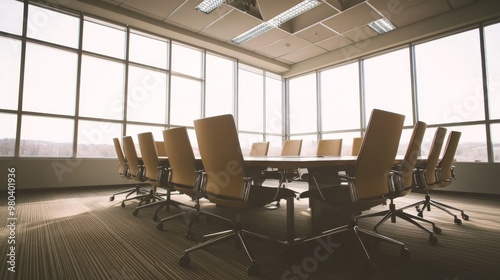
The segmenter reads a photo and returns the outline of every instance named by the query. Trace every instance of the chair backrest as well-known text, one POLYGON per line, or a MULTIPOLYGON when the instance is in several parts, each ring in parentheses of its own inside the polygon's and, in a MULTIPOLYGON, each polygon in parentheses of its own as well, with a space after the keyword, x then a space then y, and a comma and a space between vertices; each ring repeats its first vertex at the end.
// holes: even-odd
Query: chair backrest
POLYGON ((316 155, 321 156, 340 156, 342 147, 342 139, 322 139, 318 141, 316 155))
POLYGON ((363 141, 363 137, 354 137, 352 141, 352 148, 351 155, 354 156, 358 156, 359 154, 360 149, 363 141))
POLYGON ((155 141, 155 144, 157 151, 159 157, 166 157, 167 155, 165 148, 164 143, 163 141, 155 141))
MULTIPOLYGON (((430 185, 438 183, 436 175, 436 169, 439 159, 444 141, 446 135, 447 129, 443 127, 437 127, 429 152, 426 162, 424 167, 425 185, 430 185)), ((425 187, 424 185, 420 187, 425 187)))
POLYGON ((206 175, 205 188, 205 192, 210 200, 212 196, 225 198, 242 199, 244 188, 243 180, 245 173, 244 161, 233 116, 229 114, 195 120, 194 125, 201 158, 206 175))
POLYGON ((115 149, 119 162, 119 175, 123 176, 127 176, 127 164, 120 142, 118 138, 113 138, 113 141, 115 149))
POLYGON ((355 179, 355 190, 351 189, 351 198, 354 200, 381 196, 389 193, 389 186, 388 182, 389 175, 394 163, 402 132, 405 116, 398 114, 377 109, 373 109, 360 151, 352 174, 355 179))
POLYGON ((427 126, 426 122, 418 121, 414 126, 413 130, 403 162, 401 164, 401 171, 402 186, 403 190, 407 189, 411 189, 414 184, 413 176, 415 167, 420 154, 421 146, 423 139, 427 126))
POLYGON ((455 156, 458 146, 461 135, 461 132, 456 131, 452 131, 449 135, 442 159, 441 160, 438 165, 438 170, 440 185, 442 187, 450 184, 455 178, 453 170, 453 164, 455 156))
POLYGON ((269 142, 254 142, 251 147, 250 156, 267 156, 269 148, 269 142))
POLYGON ((166 152, 171 170, 170 173, 170 183, 187 187, 193 188, 196 180, 195 172, 197 171, 196 166, 196 161, 190 141, 186 127, 177 127, 179 128, 174 128, 163 130, 164 147, 166 152))
POLYGON ((297 139, 293 140, 285 140, 283 143, 281 154, 281 156, 299 156, 301 152, 302 142, 302 140, 300 139, 297 139))
POLYGON ((133 139, 131 136, 125 136, 122 138, 123 148, 126 160, 128 164, 129 170, 129 174, 131 177, 138 178, 142 178, 142 173, 143 171, 142 166, 139 161, 139 160, 133 139))
POLYGON ((156 182, 158 179, 159 165, 160 167, 156 146, 152 132, 146 132, 138 134, 138 140, 143 162, 144 163, 145 171, 144 175, 149 181, 156 182))

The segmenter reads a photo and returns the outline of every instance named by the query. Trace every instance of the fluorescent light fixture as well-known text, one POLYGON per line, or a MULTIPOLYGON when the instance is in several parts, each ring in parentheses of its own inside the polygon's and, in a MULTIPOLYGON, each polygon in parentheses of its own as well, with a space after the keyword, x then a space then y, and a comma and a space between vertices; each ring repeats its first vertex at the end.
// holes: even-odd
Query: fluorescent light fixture
POLYGON ((389 20, 385 18, 381 18, 381 19, 374 21, 368 24, 368 26, 378 33, 381 34, 397 29, 396 28, 389 20))
POLYGON ((208 14, 214 10, 225 2, 225 0, 203 0, 202 2, 195 7, 195 9, 200 11, 206 14, 208 14))
POLYGON ((264 33, 271 29, 273 27, 278 27, 285 22, 313 8, 320 4, 322 2, 319 0, 305 0, 300 3, 278 15, 267 21, 262 23, 238 36, 231 41, 237 44, 240 44, 264 33))

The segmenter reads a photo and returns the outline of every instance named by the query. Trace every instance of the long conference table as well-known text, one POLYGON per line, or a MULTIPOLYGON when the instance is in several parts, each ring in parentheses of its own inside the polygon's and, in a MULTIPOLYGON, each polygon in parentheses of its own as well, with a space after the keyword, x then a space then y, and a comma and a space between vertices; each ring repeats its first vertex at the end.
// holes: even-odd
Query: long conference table
MULTIPOLYGON (((286 170, 307 169, 309 174, 314 174, 315 182, 312 180, 312 176, 309 176, 309 188, 312 189, 316 188, 316 181, 319 186, 325 185, 339 184, 340 180, 337 175, 339 171, 350 171, 356 162, 357 156, 276 156, 254 157, 249 156, 244 158, 246 167, 262 167, 275 168, 281 170, 286 170)), ((329 226, 327 220, 330 216, 331 206, 320 201, 310 200, 311 218, 311 232, 320 232, 329 226)), ((294 199, 288 199, 286 204, 287 206, 287 240, 286 242, 289 246, 302 238, 295 238, 294 205, 294 199)))
MULTIPOLYGON (((276 168, 280 170, 307 169, 309 174, 313 174, 319 186, 325 184, 329 185, 341 183, 337 175, 339 171, 350 171, 356 162, 357 156, 268 156, 256 157, 246 156, 244 159, 246 167, 272 168, 276 168)), ((330 212, 332 208, 328 205, 319 201, 310 200, 312 232, 319 232, 323 230, 325 226, 328 227, 328 223, 327 219, 331 216, 330 212)), ((287 234, 285 243, 290 245, 300 240, 302 237, 296 238, 295 235, 294 207, 294 198, 287 199, 286 230, 287 234)), ((312 181, 310 176, 309 185, 309 189, 316 188, 316 183, 312 181)), ((161 157, 160 161, 169 160, 165 157, 161 157)), ((394 163, 401 162, 397 158, 394 163)), ((196 159, 201 162, 201 157, 196 159)))

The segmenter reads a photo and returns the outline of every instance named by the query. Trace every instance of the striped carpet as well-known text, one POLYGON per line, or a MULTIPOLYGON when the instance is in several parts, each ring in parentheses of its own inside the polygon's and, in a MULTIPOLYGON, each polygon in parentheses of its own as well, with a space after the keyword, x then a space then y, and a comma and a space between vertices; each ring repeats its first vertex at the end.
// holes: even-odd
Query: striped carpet
MULTIPOLYGON (((208 249, 190 253, 191 263, 187 269, 177 263, 184 249, 197 244, 203 234, 228 228, 225 223, 217 219, 207 220, 203 217, 195 224, 194 240, 188 240, 184 237, 186 225, 185 220, 181 218, 167 222, 161 231, 156 228, 156 223, 152 219, 154 208, 142 209, 137 216, 131 215, 137 201, 129 201, 124 209, 120 205, 122 196, 111 202, 108 196, 121 188, 117 187, 89 188, 37 191, 21 191, 16 194, 16 211, 14 216, 7 216, 7 198, 2 195, 0 220, 8 226, 9 217, 17 217, 15 232, 7 226, 0 226, 1 279, 37 280, 100 279, 130 280, 135 279, 283 279, 297 280, 316 279, 457 279, 500 279, 500 199, 459 194, 435 193, 432 198, 464 208, 471 219, 459 226, 454 224, 452 217, 436 209, 425 213, 425 217, 435 222, 443 229, 437 245, 431 245, 425 233, 403 221, 396 224, 387 223, 379 228, 380 232, 405 243, 411 252, 411 260, 404 261, 399 257, 399 247, 385 243, 368 245, 373 261, 373 273, 368 277, 362 274, 360 269, 361 259, 356 248, 345 245, 347 240, 341 236, 321 241, 312 241, 306 246, 300 246, 285 253, 280 245, 249 238, 250 245, 262 271, 260 277, 251 277, 245 272, 249 262, 243 250, 235 250, 233 242, 220 243, 208 249), (15 241, 15 272, 9 271, 10 246, 7 242, 12 235, 15 241)), ((285 237, 285 206, 277 210, 260 209, 242 216, 242 223, 257 232, 263 232, 281 239, 285 237)), ((308 234, 310 225, 307 200, 296 201, 296 235, 308 234)), ((421 194, 411 194, 395 201, 399 207, 421 199, 421 194)), ((203 203, 202 209, 231 217, 232 213, 208 203, 203 203)), ((378 218, 360 220, 360 227, 369 228, 375 224, 378 218)), ((182 195, 175 195, 174 199, 190 203, 189 199, 182 195)), ((371 211, 383 210, 387 206, 379 206, 371 211)), ((164 210, 159 217, 164 217, 169 214, 164 210)), ((300 189, 305 186, 298 184, 293 186, 300 189)))

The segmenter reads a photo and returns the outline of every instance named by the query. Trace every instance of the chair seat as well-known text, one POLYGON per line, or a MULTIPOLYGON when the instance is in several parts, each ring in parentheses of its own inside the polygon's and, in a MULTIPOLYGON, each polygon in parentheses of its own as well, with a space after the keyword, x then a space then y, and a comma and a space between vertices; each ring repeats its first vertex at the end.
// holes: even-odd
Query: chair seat
POLYGON ((386 201, 386 197, 381 196, 379 197, 359 200, 353 203, 350 196, 349 187, 341 185, 332 187, 321 188, 321 193, 318 190, 311 190, 300 193, 300 198, 309 198, 323 200, 328 203, 345 211, 352 213, 357 213, 366 210, 383 203, 386 201))
POLYGON ((262 186, 252 185, 248 198, 246 201, 242 199, 231 198, 219 195, 207 194, 210 201, 217 204, 234 208, 246 208, 261 207, 279 199, 294 198, 296 193, 292 190, 284 188, 268 187, 262 186))

